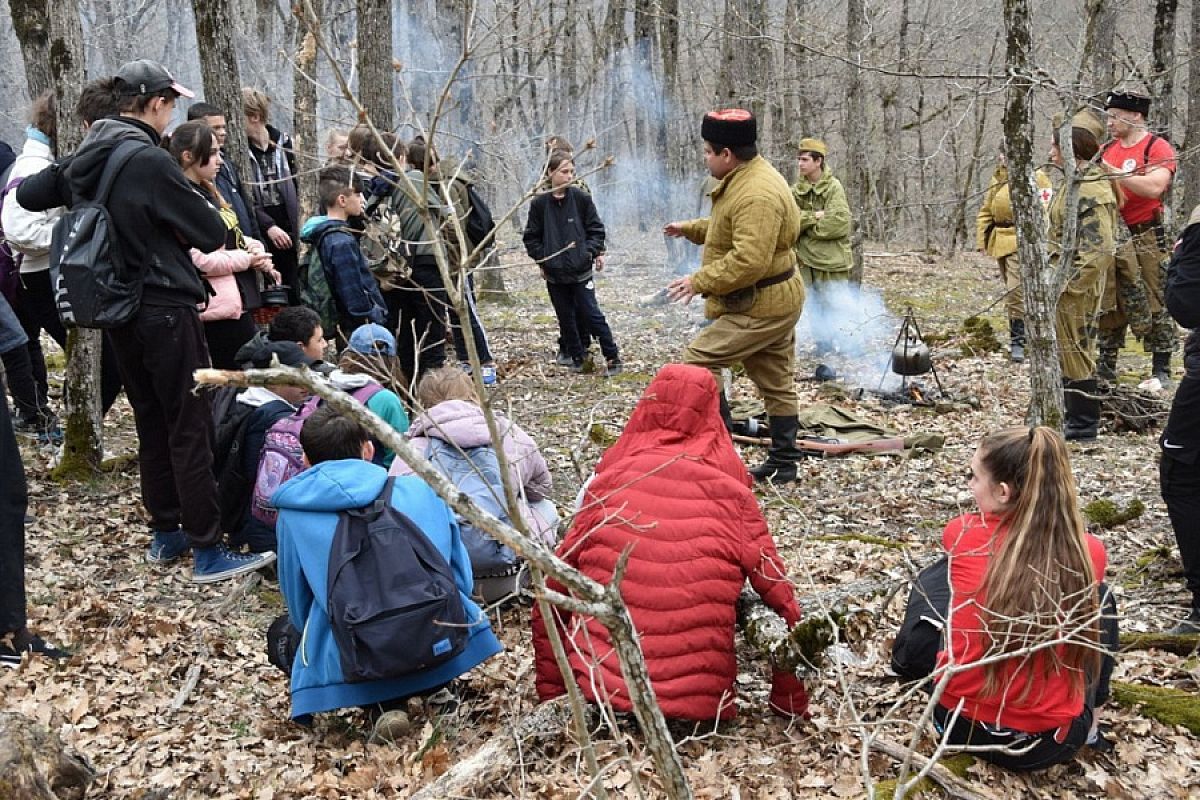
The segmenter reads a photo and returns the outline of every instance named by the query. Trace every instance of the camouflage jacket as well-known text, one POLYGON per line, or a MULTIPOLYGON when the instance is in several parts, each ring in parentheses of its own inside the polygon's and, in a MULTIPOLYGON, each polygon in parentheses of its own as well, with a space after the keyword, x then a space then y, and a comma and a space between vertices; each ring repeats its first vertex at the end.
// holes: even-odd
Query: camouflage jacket
MULTIPOLYGON (((1078 205, 1078 229, 1074 266, 1065 290, 1069 295, 1101 290, 1105 275, 1113 260, 1116 246, 1115 237, 1118 214, 1117 200, 1106 172, 1100 166, 1090 165, 1085 168, 1080 178, 1078 205)), ((1047 244, 1052 262, 1057 265, 1061 248, 1061 241, 1067 213, 1065 179, 1062 172, 1056 172, 1057 179, 1049 210, 1050 225, 1047 244)))

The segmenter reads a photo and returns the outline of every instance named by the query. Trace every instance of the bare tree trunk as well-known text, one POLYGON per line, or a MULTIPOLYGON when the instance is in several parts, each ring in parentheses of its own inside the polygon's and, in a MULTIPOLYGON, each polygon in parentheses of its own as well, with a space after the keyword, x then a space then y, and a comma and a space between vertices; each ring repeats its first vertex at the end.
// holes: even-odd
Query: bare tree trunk
POLYGON ((847 50, 854 62, 848 72, 846 110, 843 122, 843 137, 847 146, 846 188, 852 215, 853 230, 851 237, 852 262, 851 279, 856 284, 862 283, 864 267, 863 260, 865 230, 866 198, 868 179, 866 160, 867 148, 867 119, 862 68, 863 48, 867 23, 864 0, 848 0, 846 32, 847 50))
POLYGON ((382 131, 391 131, 395 126, 395 110, 393 56, 392 47, 392 21, 391 0, 357 0, 357 49, 356 62, 359 75, 358 94, 372 121, 382 131))
POLYGON ((809 135, 820 136, 823 132, 806 130, 804 126, 808 125, 810 110, 807 91, 804 82, 808 56, 801 42, 805 20, 805 0, 787 0, 784 12, 784 24, 781 75, 787 76, 787 82, 783 85, 782 114, 777 123, 777 144, 795 145, 800 137, 809 135))
POLYGON ((49 49, 50 27, 46 0, 9 0, 9 4, 14 30, 19 42, 24 62, 27 81, 31 98, 35 98, 47 90, 53 88, 53 80, 50 69, 49 49))
MULTIPOLYGON (((1180 152, 1185 168, 1179 171, 1184 175, 1184 191, 1182 212, 1185 216, 1200 203, 1200 58, 1196 58, 1194 54, 1189 58, 1188 81, 1188 108, 1187 112, 1185 146, 1180 152)), ((1194 49, 1200 42, 1200 1, 1192 3, 1191 24, 1191 40, 1194 49)))
POLYGON ((1045 246, 1044 215, 1034 178, 1033 115, 1033 83, 1027 76, 1033 75, 1031 11, 1028 0, 1004 0, 1003 10, 1006 34, 1006 68, 1010 76, 1003 122, 1005 153, 1009 167, 1010 190, 1025 299, 1027 340, 1026 353, 1030 360, 1031 400, 1027 422, 1061 429, 1064 417, 1060 367, 1054 322, 1058 298, 1045 246))
MULTIPOLYGON (((296 57, 293 75, 293 91, 294 99, 293 128, 295 148, 299 154, 316 154, 320 151, 317 139, 317 122, 318 100, 316 79, 317 61, 317 45, 310 26, 320 26, 323 12, 323 0, 312 0, 311 4, 316 17, 296 26, 296 57)), ((300 190, 301 220, 314 211, 318 206, 318 173, 302 158, 297 162, 301 165, 299 178, 300 190)))
POLYGON ((1170 138, 1174 112, 1173 105, 1175 53, 1174 54, 1175 31, 1175 19, 1179 0, 1156 0, 1152 51, 1153 71, 1151 78, 1151 86, 1155 99, 1154 107, 1158 123, 1151 126, 1170 138))
POLYGON ((237 16, 233 0, 191 0, 195 24, 205 101, 221 109, 225 113, 227 136, 223 151, 224 159, 233 163, 241 176, 249 175, 249 153, 242 110, 241 81, 235 48, 237 16))
MULTIPOLYGON (((1095 48, 1092 64, 1092 80, 1096 94, 1104 93, 1113 88, 1115 83, 1115 35, 1117 23, 1116 7, 1108 0, 1101 0, 1100 6, 1096 9, 1095 48)), ((1193 19, 1197 15, 1193 10, 1193 19)))

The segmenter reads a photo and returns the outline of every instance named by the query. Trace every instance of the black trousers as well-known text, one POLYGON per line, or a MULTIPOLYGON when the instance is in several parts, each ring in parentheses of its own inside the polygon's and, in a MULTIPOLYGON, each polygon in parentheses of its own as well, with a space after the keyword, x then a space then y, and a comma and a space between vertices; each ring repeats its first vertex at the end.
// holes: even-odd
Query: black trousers
POLYGON ((605 317, 599 307, 594 288, 594 281, 590 279, 586 282, 567 284, 547 283, 548 292, 557 317, 560 333, 560 345, 569 357, 578 361, 584 357, 586 336, 590 335, 598 339, 603 356, 609 360, 619 359, 619 351, 605 317), (581 321, 587 328, 580 328, 581 321))
MULTIPOLYGON (((299 257, 298 255, 299 241, 293 240, 291 248, 277 249, 263 230, 263 243, 272 256, 274 268, 280 273, 282 283, 288 287, 289 305, 301 305, 298 274, 299 257)), ((277 206, 266 206, 262 208, 276 225, 291 235, 293 224, 289 217, 286 204, 277 206)))
POLYGON ((235 357, 238 350, 255 335, 257 330, 251 314, 247 312, 237 319, 217 320, 203 323, 205 338, 212 368, 228 370, 240 370, 235 357))
MULTIPOLYGON (((14 401, 20 414, 26 417, 30 412, 24 407, 27 403, 48 409, 48 377, 44 354, 40 342, 40 335, 44 330, 65 352, 67 341, 67 332, 58 314, 49 269, 37 272, 22 274, 13 308, 29 340, 27 345, 36 393, 36 400, 18 399, 14 390, 14 401)), ((122 388, 122 383, 114 349, 108 335, 102 336, 101 363, 101 406, 103 415, 111 408, 122 388)))
POLYGON ((389 314, 389 327, 396 331, 398 353, 405 376, 411 381, 417 380, 425 371, 443 366, 445 362, 446 321, 449 305, 447 292, 436 264, 418 264, 413 267, 408 286, 388 292, 385 296, 389 314))
POLYGON ((212 462, 213 420, 207 393, 193 393, 193 370, 210 365, 202 323, 195 308, 143 305, 135 319, 111 332, 128 397, 133 409, 139 442, 139 461, 143 502, 155 531, 176 530, 181 524, 195 548, 219 544, 222 535, 212 462))
POLYGON ((25 516, 27 508, 27 487, 23 465, 6 397, 0 392, 0 636, 24 628, 26 624, 26 601, 24 576, 25 516))
MULTIPOLYGON (((469 320, 469 326, 478 356, 481 364, 485 364, 494 360, 490 350, 486 334, 478 315, 473 276, 467 275, 464 299, 467 305, 469 320)), ((448 314, 457 359, 461 362, 469 362, 469 356, 465 338, 464 328, 452 304, 448 314)))
MULTIPOLYGON (((1192 608, 1200 609, 1200 464, 1183 462, 1164 453, 1160 460, 1160 493, 1166 505, 1180 554, 1187 588, 1192 594, 1192 608)), ((1183 383, 1178 391, 1183 391, 1183 383)))

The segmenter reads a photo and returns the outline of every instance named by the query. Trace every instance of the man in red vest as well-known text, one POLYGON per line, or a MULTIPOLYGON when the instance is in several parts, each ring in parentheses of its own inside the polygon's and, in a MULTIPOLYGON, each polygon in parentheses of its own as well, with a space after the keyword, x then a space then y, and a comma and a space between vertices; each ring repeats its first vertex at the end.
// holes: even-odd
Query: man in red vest
POLYGON ((1102 151, 1102 157, 1124 199, 1121 215, 1131 237, 1118 248, 1115 271, 1109 274, 1098 322, 1100 353, 1097 367, 1098 377, 1114 380, 1117 355, 1124 343, 1127 322, 1143 340, 1145 349, 1153 353, 1152 375, 1165 386, 1170 381, 1170 360, 1177 343, 1176 326, 1164 307, 1165 260, 1168 253, 1168 243, 1163 222, 1163 199, 1171 184, 1176 169, 1175 152, 1170 143, 1149 131, 1146 121, 1151 99, 1139 94, 1112 92, 1105 101, 1109 132, 1113 138, 1102 151), (1128 296, 1136 297, 1136 289, 1121 290, 1140 275, 1148 301, 1149 320, 1144 336, 1139 329, 1137 302, 1128 302, 1128 296))

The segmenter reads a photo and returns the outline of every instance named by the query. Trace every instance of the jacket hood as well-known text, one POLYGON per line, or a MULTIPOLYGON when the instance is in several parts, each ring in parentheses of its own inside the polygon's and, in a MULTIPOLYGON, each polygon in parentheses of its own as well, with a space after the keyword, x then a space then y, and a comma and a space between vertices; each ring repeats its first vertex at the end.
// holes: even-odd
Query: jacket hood
POLYGON ((387 479, 387 471, 382 467, 356 459, 323 462, 297 475, 282 485, 271 498, 271 503, 280 509, 335 512, 346 509, 359 508, 372 503, 379 495, 387 479))
POLYGON ((662 368, 644 392, 618 441, 602 456, 594 471, 600 475, 608 466, 651 449, 667 449, 703 461, 747 486, 752 485, 752 479, 736 451, 720 414, 717 384, 708 370, 693 365, 669 364, 662 368))
POLYGON ((243 365, 249 363, 252 359, 255 353, 270 343, 266 332, 259 331, 249 340, 238 349, 235 354, 235 362, 239 365, 243 365))
MULTIPOLYGON (((481 407, 471 402, 460 400, 449 400, 438 404, 417 417, 412 423, 409 433, 410 437, 420 437, 435 438, 456 444, 461 448, 475 447, 491 443, 485 415, 481 407)), ((501 437, 509 424, 499 413, 495 411, 501 437)))
POLYGON ((370 376, 364 374, 343 372, 340 368, 335 368, 328 376, 330 383, 336 388, 345 392, 352 392, 367 385, 371 380, 370 376))
POLYGON ((802 193, 807 192, 812 192, 818 194, 824 194, 832 184, 833 174, 832 170, 827 166, 823 166, 822 175, 816 183, 812 183, 802 176, 798 178, 796 186, 797 190, 802 193))
POLYGON ((325 230, 340 226, 346 226, 345 221, 341 220, 331 219, 324 215, 319 215, 308 218, 304 223, 301 230, 301 240, 307 243, 312 244, 320 233, 325 230))
POLYGON ((128 117, 109 117, 97 121, 89 130, 76 155, 65 170, 65 176, 75 197, 93 197, 98 187, 102 173, 110 155, 117 145, 126 140, 137 140, 151 146, 159 146, 159 135, 150 125, 128 117))

